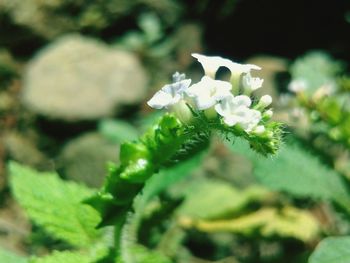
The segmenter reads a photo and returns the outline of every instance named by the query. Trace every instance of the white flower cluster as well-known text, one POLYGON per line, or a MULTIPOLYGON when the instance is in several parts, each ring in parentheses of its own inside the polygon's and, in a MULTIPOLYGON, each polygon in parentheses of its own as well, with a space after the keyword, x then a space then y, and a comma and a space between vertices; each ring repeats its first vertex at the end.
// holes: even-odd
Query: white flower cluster
POLYGON ((248 64, 239 64, 218 56, 206 56, 198 54, 192 54, 201 64, 204 70, 205 74, 199 82, 191 85, 191 80, 186 78, 184 74, 175 73, 173 76, 173 83, 166 85, 151 98, 148 102, 148 106, 158 109, 165 108, 172 109, 176 112, 176 106, 183 107, 184 104, 190 105, 194 110, 205 110, 205 112, 209 112, 213 110, 222 117, 223 122, 230 127, 237 125, 243 129, 248 133, 264 133, 265 127, 259 124, 264 116, 271 117, 273 111, 264 109, 271 104, 272 99, 268 94, 261 97, 258 103, 253 106, 250 96, 252 92, 256 90, 262 86, 263 79, 251 77, 250 70, 260 70, 259 66, 248 64), (220 67, 224 67, 230 70, 231 77, 229 82, 215 79, 216 73, 220 67), (239 91, 240 89, 242 94, 234 94, 234 91, 239 91))

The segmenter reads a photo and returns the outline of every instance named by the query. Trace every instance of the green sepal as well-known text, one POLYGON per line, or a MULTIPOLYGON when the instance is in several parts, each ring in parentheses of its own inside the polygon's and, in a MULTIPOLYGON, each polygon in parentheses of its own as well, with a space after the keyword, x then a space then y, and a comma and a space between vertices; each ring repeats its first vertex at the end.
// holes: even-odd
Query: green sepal
POLYGON ((122 144, 120 152, 121 168, 120 174, 120 178, 135 183, 142 183, 146 181, 155 171, 153 164, 149 161, 151 157, 146 145, 140 143, 130 142, 122 144))
POLYGON ((140 139, 145 146, 150 150, 153 163, 158 164, 158 167, 162 166, 162 164, 170 158, 180 149, 181 145, 185 142, 188 137, 186 133, 186 129, 185 125, 181 123, 181 121, 174 116, 170 114, 166 114, 159 120, 158 124, 154 125, 151 129, 147 131, 145 135, 140 139))
POLYGON ((154 166, 146 159, 138 159, 137 162, 131 164, 127 166, 126 167, 120 175, 121 178, 133 183, 141 183, 145 182, 148 178, 154 174, 155 170, 154 166))
POLYGON ((121 165, 109 164, 107 177, 104 185, 101 191, 85 201, 99 211, 102 217, 102 221, 99 226, 103 226, 113 224, 116 220, 120 221, 125 216, 127 211, 130 210, 133 198, 139 193, 143 186, 145 181, 155 173, 179 151, 183 145, 191 135, 191 132, 186 132, 186 126, 181 123, 174 115, 166 114, 137 141, 123 143, 121 147, 120 157, 121 165))
POLYGON ((144 144, 133 142, 126 142, 121 145, 120 152, 120 158, 121 166, 126 166, 140 159, 148 159, 150 156, 149 152, 147 148, 144 144))

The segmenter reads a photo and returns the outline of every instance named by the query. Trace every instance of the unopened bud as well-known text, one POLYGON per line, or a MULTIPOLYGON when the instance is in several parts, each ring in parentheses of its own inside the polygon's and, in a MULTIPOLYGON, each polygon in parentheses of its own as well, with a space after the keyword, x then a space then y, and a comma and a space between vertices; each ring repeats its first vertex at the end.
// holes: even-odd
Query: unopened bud
POLYGON ((262 125, 258 125, 253 131, 253 133, 259 135, 264 133, 265 131, 265 127, 262 125))
POLYGON ((273 111, 270 109, 269 109, 265 111, 262 116, 264 120, 268 120, 271 119, 272 115, 273 117, 273 111))
POLYGON ((261 107, 265 108, 269 106, 272 102, 272 97, 269 95, 265 95, 261 97, 259 103, 261 106, 261 107))

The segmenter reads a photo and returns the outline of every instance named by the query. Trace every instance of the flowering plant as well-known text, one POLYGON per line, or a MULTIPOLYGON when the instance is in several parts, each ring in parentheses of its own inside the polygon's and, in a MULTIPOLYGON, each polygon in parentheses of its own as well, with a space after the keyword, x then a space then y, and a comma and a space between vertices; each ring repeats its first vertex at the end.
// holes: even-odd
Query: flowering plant
MULTIPOLYGON (((211 136, 215 131, 221 133, 228 140, 238 137, 245 139, 255 151, 264 155, 274 154, 278 150, 281 140, 281 124, 271 120, 272 111, 269 107, 273 101, 268 94, 258 98, 254 97, 254 91, 262 86, 263 80, 251 76, 251 71, 261 69, 254 65, 242 65, 220 57, 209 57, 197 54, 192 55, 202 64, 205 74, 198 83, 194 83, 183 74, 174 73, 172 83, 163 86, 147 103, 154 109, 164 109, 168 111, 139 139, 122 143, 120 147, 120 164, 109 164, 107 177, 102 188, 97 192, 74 183, 61 180, 56 174, 48 173, 42 174, 13 162, 9 166, 12 177, 12 189, 20 204, 27 208, 29 216, 53 236, 70 244, 73 249, 68 251, 59 251, 45 257, 35 257, 28 262, 35 263, 58 262, 119 262, 132 263, 136 262, 169 263, 170 259, 137 243, 138 235, 137 230, 147 210, 149 201, 186 175, 199 164, 202 151, 209 145, 211 136), (220 67, 227 67, 231 73, 230 81, 216 80, 215 75, 220 67)), ((265 191, 254 190, 258 196, 265 195, 265 191)))
POLYGON ((185 74, 181 74, 177 72, 173 75, 173 83, 166 85, 159 91, 148 101, 148 105, 156 109, 166 108, 171 112, 190 129, 196 130, 196 127, 200 127, 204 123, 209 127, 208 131, 216 129, 227 134, 232 134, 245 137, 251 144, 254 149, 264 154, 274 153, 278 149, 278 145, 280 141, 280 124, 275 122, 270 122, 273 112, 269 107, 272 103, 272 99, 270 95, 264 95, 260 99, 252 98, 253 92, 261 87, 263 83, 263 79, 251 77, 250 70, 260 70, 259 66, 248 64, 239 64, 220 57, 210 57, 198 54, 191 55, 196 58, 201 64, 204 70, 205 74, 200 81, 191 85, 192 80, 186 79, 185 74), (231 74, 230 81, 215 80, 215 75, 220 67, 225 67, 229 69, 231 74))
POLYGON ((148 101, 148 105, 156 109, 165 109, 169 111, 162 116, 154 126, 145 133, 139 140, 122 144, 120 152, 120 166, 111 165, 107 179, 103 188, 95 195, 86 201, 91 205, 101 214, 102 218, 100 225, 115 225, 115 252, 122 258, 133 257, 122 253, 123 240, 120 234, 128 223, 128 211, 132 210, 132 204, 148 179, 162 168, 168 167, 187 159, 207 146, 212 132, 217 131, 221 132, 225 138, 241 137, 247 140, 253 149, 264 155, 273 154, 277 151, 281 141, 281 124, 271 120, 272 111, 269 107, 273 101, 269 95, 265 95, 258 99, 253 97, 253 91, 261 87, 264 80, 250 76, 250 70, 259 70, 259 66, 251 65, 242 65, 220 57, 209 57, 197 54, 192 54, 202 64, 205 74, 200 81, 191 85, 192 81, 186 78, 185 74, 175 73, 173 77, 173 82, 164 86, 148 101), (215 80, 215 75, 218 69, 223 66, 228 68, 231 73, 230 81, 215 80))

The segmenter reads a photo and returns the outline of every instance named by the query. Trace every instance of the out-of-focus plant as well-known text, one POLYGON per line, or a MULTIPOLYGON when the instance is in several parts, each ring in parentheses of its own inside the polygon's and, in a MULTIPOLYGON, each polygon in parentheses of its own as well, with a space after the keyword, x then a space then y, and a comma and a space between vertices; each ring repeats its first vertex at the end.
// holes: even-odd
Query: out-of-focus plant
POLYGON ((0 49, 0 89, 7 85, 8 85, 9 82, 18 75, 15 62, 13 60, 9 53, 4 50, 0 49))
MULTIPOLYGON (((349 175, 349 168, 346 164, 349 160, 350 138, 350 110, 349 77, 344 74, 344 64, 334 59, 325 53, 321 52, 311 52, 296 60, 291 66, 290 71, 292 79, 288 88, 295 96, 289 99, 290 106, 295 107, 291 111, 294 118, 301 120, 293 123, 291 127, 298 139, 310 149, 298 143, 287 143, 278 156, 274 165, 265 160, 261 161, 255 161, 256 174, 263 184, 277 190, 285 191, 298 198, 309 198, 315 200, 328 200, 334 202, 341 212, 329 216, 343 218, 345 224, 349 224, 343 215, 350 215, 350 196, 348 183, 342 175, 349 175), (294 172, 300 169, 300 173, 294 172)), ((348 262, 348 252, 341 248, 347 246, 348 237, 328 238, 321 242, 314 253, 310 256, 309 262, 348 262), (337 251, 333 250, 337 245, 337 251)), ((343 230, 339 234, 349 235, 349 231, 343 230)), ((331 231, 327 234, 338 234, 331 231)))
POLYGON ((138 25, 141 31, 131 31, 125 34, 117 43, 124 48, 130 50, 145 56, 154 57, 162 57, 168 55, 174 47, 174 42, 170 39, 164 39, 165 35, 165 30, 162 25, 161 21, 157 15, 153 13, 143 13, 138 19, 138 25))
POLYGON ((292 112, 297 124, 292 124, 293 130, 302 138, 311 142, 314 148, 328 158, 338 170, 345 174, 349 175, 349 168, 343 160, 349 157, 350 141, 350 107, 349 78, 344 72, 344 63, 335 60, 325 53, 319 52, 311 52, 295 61, 291 67, 292 80, 289 85, 289 90, 295 94, 295 99, 291 100, 293 109, 292 112), (305 123, 302 125, 297 125, 301 123, 305 123))
MULTIPOLYGON (((152 108, 169 110, 149 129, 138 139, 122 143, 120 150, 120 164, 110 164, 104 186, 98 192, 74 183, 61 180, 55 173, 40 173, 13 162, 9 165, 11 177, 11 187, 17 201, 26 209, 28 216, 51 236, 68 244, 71 250, 57 251, 43 257, 32 257, 27 261, 32 263, 65 262, 150 262, 159 263, 172 262, 172 257, 151 245, 149 249, 138 242, 138 236, 142 222, 148 214, 150 220, 155 214, 159 216, 158 221, 168 216, 177 205, 163 203, 164 199, 156 197, 176 182, 188 175, 200 163, 203 150, 208 146, 212 134, 217 132, 230 141, 236 138, 241 138, 248 142, 252 149, 264 156, 275 154, 281 143, 281 123, 271 121, 272 111, 269 106, 273 100, 268 94, 256 99, 252 93, 262 86, 263 80, 251 76, 251 71, 261 69, 255 65, 242 65, 220 57, 209 57, 198 54, 192 54, 202 65, 206 74, 200 81, 191 85, 191 79, 186 79, 185 74, 175 73, 171 84, 167 84, 147 102, 152 108), (221 67, 227 67, 231 73, 230 81, 215 80, 216 71, 221 67)), ((260 212, 267 215, 255 222, 248 223, 247 228, 254 228, 262 223, 271 229, 270 219, 281 225, 285 224, 295 211, 286 207, 285 217, 278 216, 275 209, 260 212)), ((263 190, 253 189, 241 195, 241 207, 253 200, 263 199, 266 194, 263 190)), ((116 128, 115 123, 103 122, 100 130, 110 137, 110 131, 116 128)), ((173 237, 174 244, 181 240, 181 231, 173 237)), ((226 211, 238 209, 227 203, 226 211)), ((123 126, 120 131, 132 130, 131 126, 123 126)), ((232 188, 226 194, 236 196, 232 188)), ((283 233, 275 228, 266 231, 283 233)), ((298 232, 294 232, 286 235, 299 236, 298 232)), ((120 136, 115 140, 124 140, 125 136, 120 136)), ((186 204, 181 210, 186 212, 186 204)))
POLYGON ((175 69, 183 68, 187 68, 192 61, 188 59, 189 54, 193 52, 201 49, 201 30, 197 25, 191 24, 182 24, 177 27, 176 30, 164 24, 156 13, 149 12, 140 15, 137 20, 138 30, 130 31, 121 37, 117 38, 115 43, 117 47, 131 51, 139 56, 145 67, 149 71, 151 76, 155 76, 153 80, 155 86, 159 86, 159 82, 163 83, 175 69), (192 35, 189 39, 188 35, 192 35))

